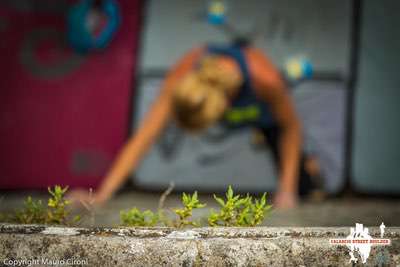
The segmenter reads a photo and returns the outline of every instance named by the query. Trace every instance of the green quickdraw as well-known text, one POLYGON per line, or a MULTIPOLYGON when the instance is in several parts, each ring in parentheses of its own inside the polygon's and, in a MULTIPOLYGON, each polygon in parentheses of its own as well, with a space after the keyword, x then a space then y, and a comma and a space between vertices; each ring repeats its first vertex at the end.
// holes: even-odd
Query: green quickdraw
POLYGON ((249 105, 251 106, 241 107, 235 107, 228 110, 224 116, 225 120, 230 123, 235 124, 243 123, 248 122, 255 122, 260 119, 261 113, 260 107, 257 105, 249 105))

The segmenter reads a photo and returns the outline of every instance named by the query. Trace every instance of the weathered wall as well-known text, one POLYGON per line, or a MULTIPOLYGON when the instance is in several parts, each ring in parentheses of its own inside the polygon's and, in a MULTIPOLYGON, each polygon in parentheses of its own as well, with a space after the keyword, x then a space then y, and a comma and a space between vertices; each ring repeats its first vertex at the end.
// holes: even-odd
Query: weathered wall
MULTIPOLYGON (((329 239, 346 237, 349 233, 349 228, 275 228, 271 227, 241 228, 199 228, 178 231, 166 228, 120 228, 116 229, 96 228, 91 229, 77 228, 63 228, 39 226, 26 226, 0 225, 0 258, 3 264, 4 259, 39 259, 43 258, 54 259, 70 259, 87 260, 87 266, 329 266, 350 266, 349 261, 348 249, 343 246, 333 246, 329 244, 329 239)), ((392 242, 391 246, 383 247, 373 247, 369 258, 365 266, 375 266, 379 260, 384 261, 390 266, 400 265, 400 228, 386 228, 385 238, 390 238, 392 242)), ((373 237, 378 237, 378 229, 374 228, 369 230, 373 237)))

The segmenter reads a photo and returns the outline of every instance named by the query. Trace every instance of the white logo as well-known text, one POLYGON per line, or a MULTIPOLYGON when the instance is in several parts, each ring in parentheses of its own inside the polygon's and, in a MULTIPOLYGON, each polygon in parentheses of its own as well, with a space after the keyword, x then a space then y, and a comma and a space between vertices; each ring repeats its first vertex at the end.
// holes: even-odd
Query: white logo
POLYGON ((335 245, 345 245, 349 248, 350 262, 357 263, 358 259, 355 253, 357 253, 361 259, 362 263, 366 263, 371 251, 372 246, 386 246, 391 244, 390 239, 383 239, 385 228, 386 227, 383 222, 380 226, 380 237, 382 238, 375 239, 370 236, 368 228, 363 226, 363 224, 356 223, 356 227, 350 227, 350 234, 344 239, 329 239, 330 244, 335 245))
POLYGON ((385 226, 383 222, 382 222, 380 226, 380 237, 383 238, 384 234, 384 230, 386 226, 385 226))

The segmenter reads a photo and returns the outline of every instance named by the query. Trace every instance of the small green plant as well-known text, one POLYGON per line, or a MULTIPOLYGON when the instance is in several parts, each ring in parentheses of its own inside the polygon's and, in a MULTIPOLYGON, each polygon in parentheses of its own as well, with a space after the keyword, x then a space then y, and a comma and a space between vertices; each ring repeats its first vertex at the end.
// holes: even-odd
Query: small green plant
POLYGON ((121 211, 120 214, 120 219, 122 223, 123 226, 145 226, 147 227, 154 226, 158 223, 159 219, 159 215, 149 210, 146 210, 142 212, 138 209, 135 207, 131 209, 126 211, 121 211))
POLYGON ((252 215, 250 223, 250 226, 255 226, 261 224, 265 218, 266 214, 271 210, 272 206, 267 204, 266 193, 264 193, 260 200, 256 199, 255 201, 256 202, 251 205, 251 211, 252 215))
POLYGON ((242 197, 239 195, 235 196, 233 190, 231 186, 229 186, 226 195, 226 201, 214 195, 214 198, 221 207, 219 212, 216 212, 212 209, 208 218, 208 224, 211 226, 255 226, 261 223, 264 219, 267 211, 271 209, 271 206, 267 204, 266 197, 266 192, 259 201, 258 199, 253 201, 253 198, 248 195, 246 197, 242 197))
MULTIPOLYGON (((48 188, 48 191, 51 196, 48 200, 48 203, 46 223, 51 224, 69 224, 69 216, 70 212, 67 208, 71 202, 65 199, 65 194, 69 187, 62 188, 61 186, 56 185, 52 191, 51 188, 48 188)), ((80 216, 75 216, 72 221, 74 224, 80 220, 80 216)))
POLYGON ((18 211, 16 211, 15 216, 15 221, 19 223, 26 224, 34 224, 32 223, 40 224, 44 224, 46 221, 46 211, 44 206, 41 200, 36 200, 38 201, 33 200, 31 196, 28 196, 26 200, 24 202, 24 208, 18 211))
POLYGON ((5 214, 0 220, 6 222, 11 222, 25 224, 61 224, 68 225, 76 223, 80 220, 80 216, 75 216, 71 221, 70 216, 70 212, 68 208, 70 202, 65 199, 65 194, 69 187, 62 188, 61 186, 55 186, 54 189, 48 188, 48 190, 50 197, 47 202, 47 206, 43 204, 42 200, 35 200, 29 195, 24 202, 24 205, 22 209, 18 210, 13 214, 5 214))
POLYGON ((178 219, 175 224, 176 227, 182 227, 191 225, 192 226, 197 226, 200 224, 191 220, 193 210, 202 208, 206 206, 207 205, 199 202, 198 195, 196 190, 192 195, 184 193, 182 195, 182 200, 183 208, 175 209, 173 210, 176 214, 178 217, 178 219))
MULTIPOLYGON (((56 187, 47 189, 50 195, 46 205, 40 200, 35 200, 30 196, 24 201, 24 205, 22 209, 17 211, 13 214, 0 214, 0 222, 13 222, 27 224, 57 224, 68 225, 75 224, 80 220, 80 216, 76 216, 71 220, 71 212, 69 208, 70 202, 64 198, 69 187, 54 186, 56 187)), ((267 197, 265 192, 259 200, 248 195, 245 196, 235 195, 231 186, 229 186, 226 195, 226 199, 221 198, 214 195, 214 198, 220 206, 219 212, 212 210, 207 219, 210 226, 255 226, 262 223, 267 213, 272 208, 267 203, 267 197)), ((203 208, 207 205, 199 201, 197 190, 192 195, 184 193, 182 195, 182 207, 170 210, 178 217, 174 220, 170 219, 165 213, 164 204, 166 198, 171 192, 173 188, 173 183, 160 198, 158 211, 154 212, 147 210, 142 211, 135 207, 129 210, 119 212, 122 226, 141 226, 150 227, 158 225, 162 225, 179 228, 189 226, 199 226, 200 223, 193 221, 192 216, 195 209, 203 208)), ((90 200, 88 203, 84 202, 86 208, 91 214, 93 226, 94 222, 94 212, 93 205, 94 201, 90 200)))

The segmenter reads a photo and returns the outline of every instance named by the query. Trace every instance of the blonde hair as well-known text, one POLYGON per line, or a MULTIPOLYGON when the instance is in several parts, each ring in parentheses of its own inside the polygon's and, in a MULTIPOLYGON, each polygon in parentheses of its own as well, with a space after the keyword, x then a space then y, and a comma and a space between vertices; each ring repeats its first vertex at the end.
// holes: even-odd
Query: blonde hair
POLYGON ((191 132, 198 132, 208 127, 213 124, 221 118, 229 106, 228 97, 233 95, 235 91, 239 86, 242 78, 234 77, 219 65, 216 57, 206 57, 201 61, 198 69, 187 74, 175 90, 173 98, 173 111, 174 117, 179 126, 191 132))

